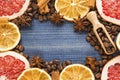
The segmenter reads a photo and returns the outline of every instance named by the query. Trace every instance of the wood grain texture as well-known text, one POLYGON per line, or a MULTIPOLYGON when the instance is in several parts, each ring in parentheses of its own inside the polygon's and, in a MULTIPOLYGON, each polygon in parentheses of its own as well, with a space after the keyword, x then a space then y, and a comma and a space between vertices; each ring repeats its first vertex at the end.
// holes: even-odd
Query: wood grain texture
POLYGON ((80 33, 82 34, 78 33, 77 33, 73 31, 73 23, 65 22, 63 25, 59 26, 55 25, 48 21, 49 22, 44 22, 42 23, 37 20, 33 20, 32 25, 29 27, 23 27, 21 30, 22 38, 21 42, 25 47, 25 53, 29 55, 31 58, 34 55, 38 55, 45 59, 45 60, 49 61, 55 59, 60 59, 58 60, 63 61, 68 59, 72 60, 73 63, 84 63, 85 61, 85 57, 88 56, 94 56, 100 59, 100 57, 97 51, 95 51, 93 47, 91 47, 89 43, 85 40, 87 32, 80 33))

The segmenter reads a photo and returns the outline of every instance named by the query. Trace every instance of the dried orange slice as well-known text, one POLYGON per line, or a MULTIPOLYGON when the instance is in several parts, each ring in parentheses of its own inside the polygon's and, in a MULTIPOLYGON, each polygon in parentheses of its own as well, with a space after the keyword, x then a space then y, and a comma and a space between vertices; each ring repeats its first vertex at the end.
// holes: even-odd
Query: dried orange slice
POLYGON ((17 27, 18 26, 13 23, 9 22, 7 23, 0 23, 0 51, 5 51, 13 49, 15 47, 17 47, 15 46, 19 43, 21 35, 20 34, 19 28, 17 27))
POLYGON ((91 8, 87 5, 89 0, 56 0, 55 3, 55 7, 56 11, 60 13, 61 16, 62 14, 64 19, 65 18, 67 20, 71 21, 75 18, 76 19, 79 17, 83 18, 89 11, 90 9, 91 8))
POLYGON ((87 67, 83 65, 79 64, 74 64, 70 65, 63 69, 63 70, 60 75, 60 80, 95 80, 94 76, 91 70, 87 67))
POLYGON ((30 68, 28 69, 27 69, 24 71, 22 73, 18 78, 17 80, 52 80, 50 76, 49 77, 48 73, 43 70, 42 70, 38 68, 30 68))

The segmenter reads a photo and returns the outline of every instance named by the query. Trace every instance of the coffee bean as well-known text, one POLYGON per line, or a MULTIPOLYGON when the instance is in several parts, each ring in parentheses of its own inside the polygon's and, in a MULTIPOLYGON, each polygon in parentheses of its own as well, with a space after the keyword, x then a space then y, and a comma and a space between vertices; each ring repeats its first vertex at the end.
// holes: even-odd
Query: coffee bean
POLYGON ((63 70, 63 66, 60 64, 59 63, 58 67, 57 67, 60 72, 63 70))
POLYGON ((99 65, 100 67, 104 66, 102 61, 99 61, 99 65))
POLYGON ((98 66, 95 67, 95 72, 100 72, 100 67, 98 66))
POLYGON ((101 73, 99 73, 95 74, 96 79, 97 78, 100 78, 101 77, 101 73))
POLYGON ((20 51, 16 49, 14 51, 18 53, 20 53, 20 51))
POLYGON ((88 36, 91 37, 92 37, 92 34, 88 33, 88 36))
POLYGON ((55 59, 54 61, 53 59, 53 63, 57 65, 60 64, 59 60, 55 59))
POLYGON ((105 37, 104 40, 104 41, 109 43, 111 41, 107 40, 109 39, 105 37))
POLYGON ((32 13, 28 13, 29 16, 32 17, 33 17, 33 14, 32 13))
POLYGON ((69 65, 73 63, 69 60, 68 60, 64 62, 66 63, 64 64, 69 65))
POLYGON ((88 36, 87 35, 86 39, 89 43, 91 40, 92 39, 88 36))
POLYGON ((53 63, 53 61, 51 61, 50 60, 49 65, 52 65, 53 63))
POLYGON ((99 33, 98 33, 101 38, 103 34, 102 32, 101 32, 99 33))
POLYGON ((43 16, 39 16, 39 21, 42 21, 40 22, 44 21, 43 16))
POLYGON ((28 13, 32 12, 32 8, 30 8, 32 7, 28 8, 26 12, 28 13))
POLYGON ((111 27, 109 26, 105 26, 107 31, 109 31, 107 32, 111 31, 111 27))
POLYGON ((18 48, 19 51, 23 52, 24 50, 24 46, 23 45, 19 45, 18 48))
POLYGON ((91 46, 95 46, 97 44, 93 41, 91 41, 90 44, 91 46))
POLYGON ((64 62, 62 62, 63 69, 64 68, 66 67, 66 63, 64 62))
POLYGON ((99 46, 95 46, 95 48, 94 46, 95 50, 99 50, 100 49, 99 46))
POLYGON ((103 68, 104 67, 100 67, 100 72, 102 72, 103 68))
POLYGON ((107 59, 109 57, 107 55, 103 55, 102 58, 103 59, 107 59))
POLYGON ((110 43, 105 42, 103 43, 106 48, 109 48, 110 47, 110 43))
POLYGON ((108 60, 107 59, 103 59, 102 62, 103 65, 107 63, 108 60))

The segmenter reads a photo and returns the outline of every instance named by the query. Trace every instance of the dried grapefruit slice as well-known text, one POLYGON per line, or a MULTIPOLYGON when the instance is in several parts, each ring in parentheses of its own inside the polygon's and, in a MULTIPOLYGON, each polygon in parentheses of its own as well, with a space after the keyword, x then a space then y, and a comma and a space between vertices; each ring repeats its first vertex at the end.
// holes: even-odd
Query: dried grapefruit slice
POLYGON ((71 64, 73 65, 68 65, 68 66, 64 68, 60 75, 60 80, 95 80, 94 76, 91 70, 87 67, 83 65, 79 64, 71 64))
POLYGON ((52 80, 50 76, 51 75, 47 75, 49 74, 43 70, 42 70, 38 68, 30 68, 25 70, 24 70, 20 76, 19 76, 17 80, 52 80))
POLYGON ((102 71, 101 80, 120 80, 120 56, 118 56, 114 58, 109 61, 104 67, 102 71))
POLYGON ((16 48, 16 46, 19 42, 21 37, 19 29, 20 28, 16 27, 18 26, 13 23, 9 22, 7 23, 0 23, 0 51, 5 51, 13 49, 15 46, 16 48))
POLYGON ((28 7, 30 0, 0 0, 0 17, 6 17, 10 19, 13 19, 17 17, 22 15, 28 7))
POLYGON ((102 18, 109 22, 119 25, 120 25, 120 0, 96 0, 96 3, 97 9, 102 18))
POLYGON ((65 18, 67 20, 72 21, 74 19, 78 19, 79 17, 83 18, 89 11, 90 8, 87 4, 89 0, 56 0, 55 3, 55 7, 56 11, 60 13, 61 16, 62 14, 64 19, 65 18))
POLYGON ((0 80, 16 80, 19 75, 20 75, 22 71, 30 67, 29 63, 27 59, 21 55, 17 53, 12 51, 10 51, 6 52, 0 53, 0 80))

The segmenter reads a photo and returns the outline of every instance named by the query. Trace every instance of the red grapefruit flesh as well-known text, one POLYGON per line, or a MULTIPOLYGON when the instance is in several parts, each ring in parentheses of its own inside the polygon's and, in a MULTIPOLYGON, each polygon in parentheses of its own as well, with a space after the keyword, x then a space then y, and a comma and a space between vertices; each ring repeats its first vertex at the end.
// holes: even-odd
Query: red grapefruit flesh
POLYGON ((118 56, 109 61, 108 62, 104 67, 102 71, 101 80, 120 80, 120 56, 118 56))
POLYGON ((28 62, 26 58, 21 55, 17 53, 12 51, 10 51, 6 52, 0 53, 0 80, 17 80, 18 76, 22 73, 22 71, 28 68, 30 68, 29 62, 28 62))
POLYGON ((96 0, 96 3, 97 9, 102 18, 109 22, 119 25, 120 25, 120 0, 96 0))
POLYGON ((120 80, 120 63, 115 63, 117 64, 111 65, 108 69, 108 80, 120 80))
POLYGON ((13 19, 17 17, 22 15, 25 11, 27 8, 29 4, 30 0, 0 0, 0 17, 6 17, 10 19, 13 19))

